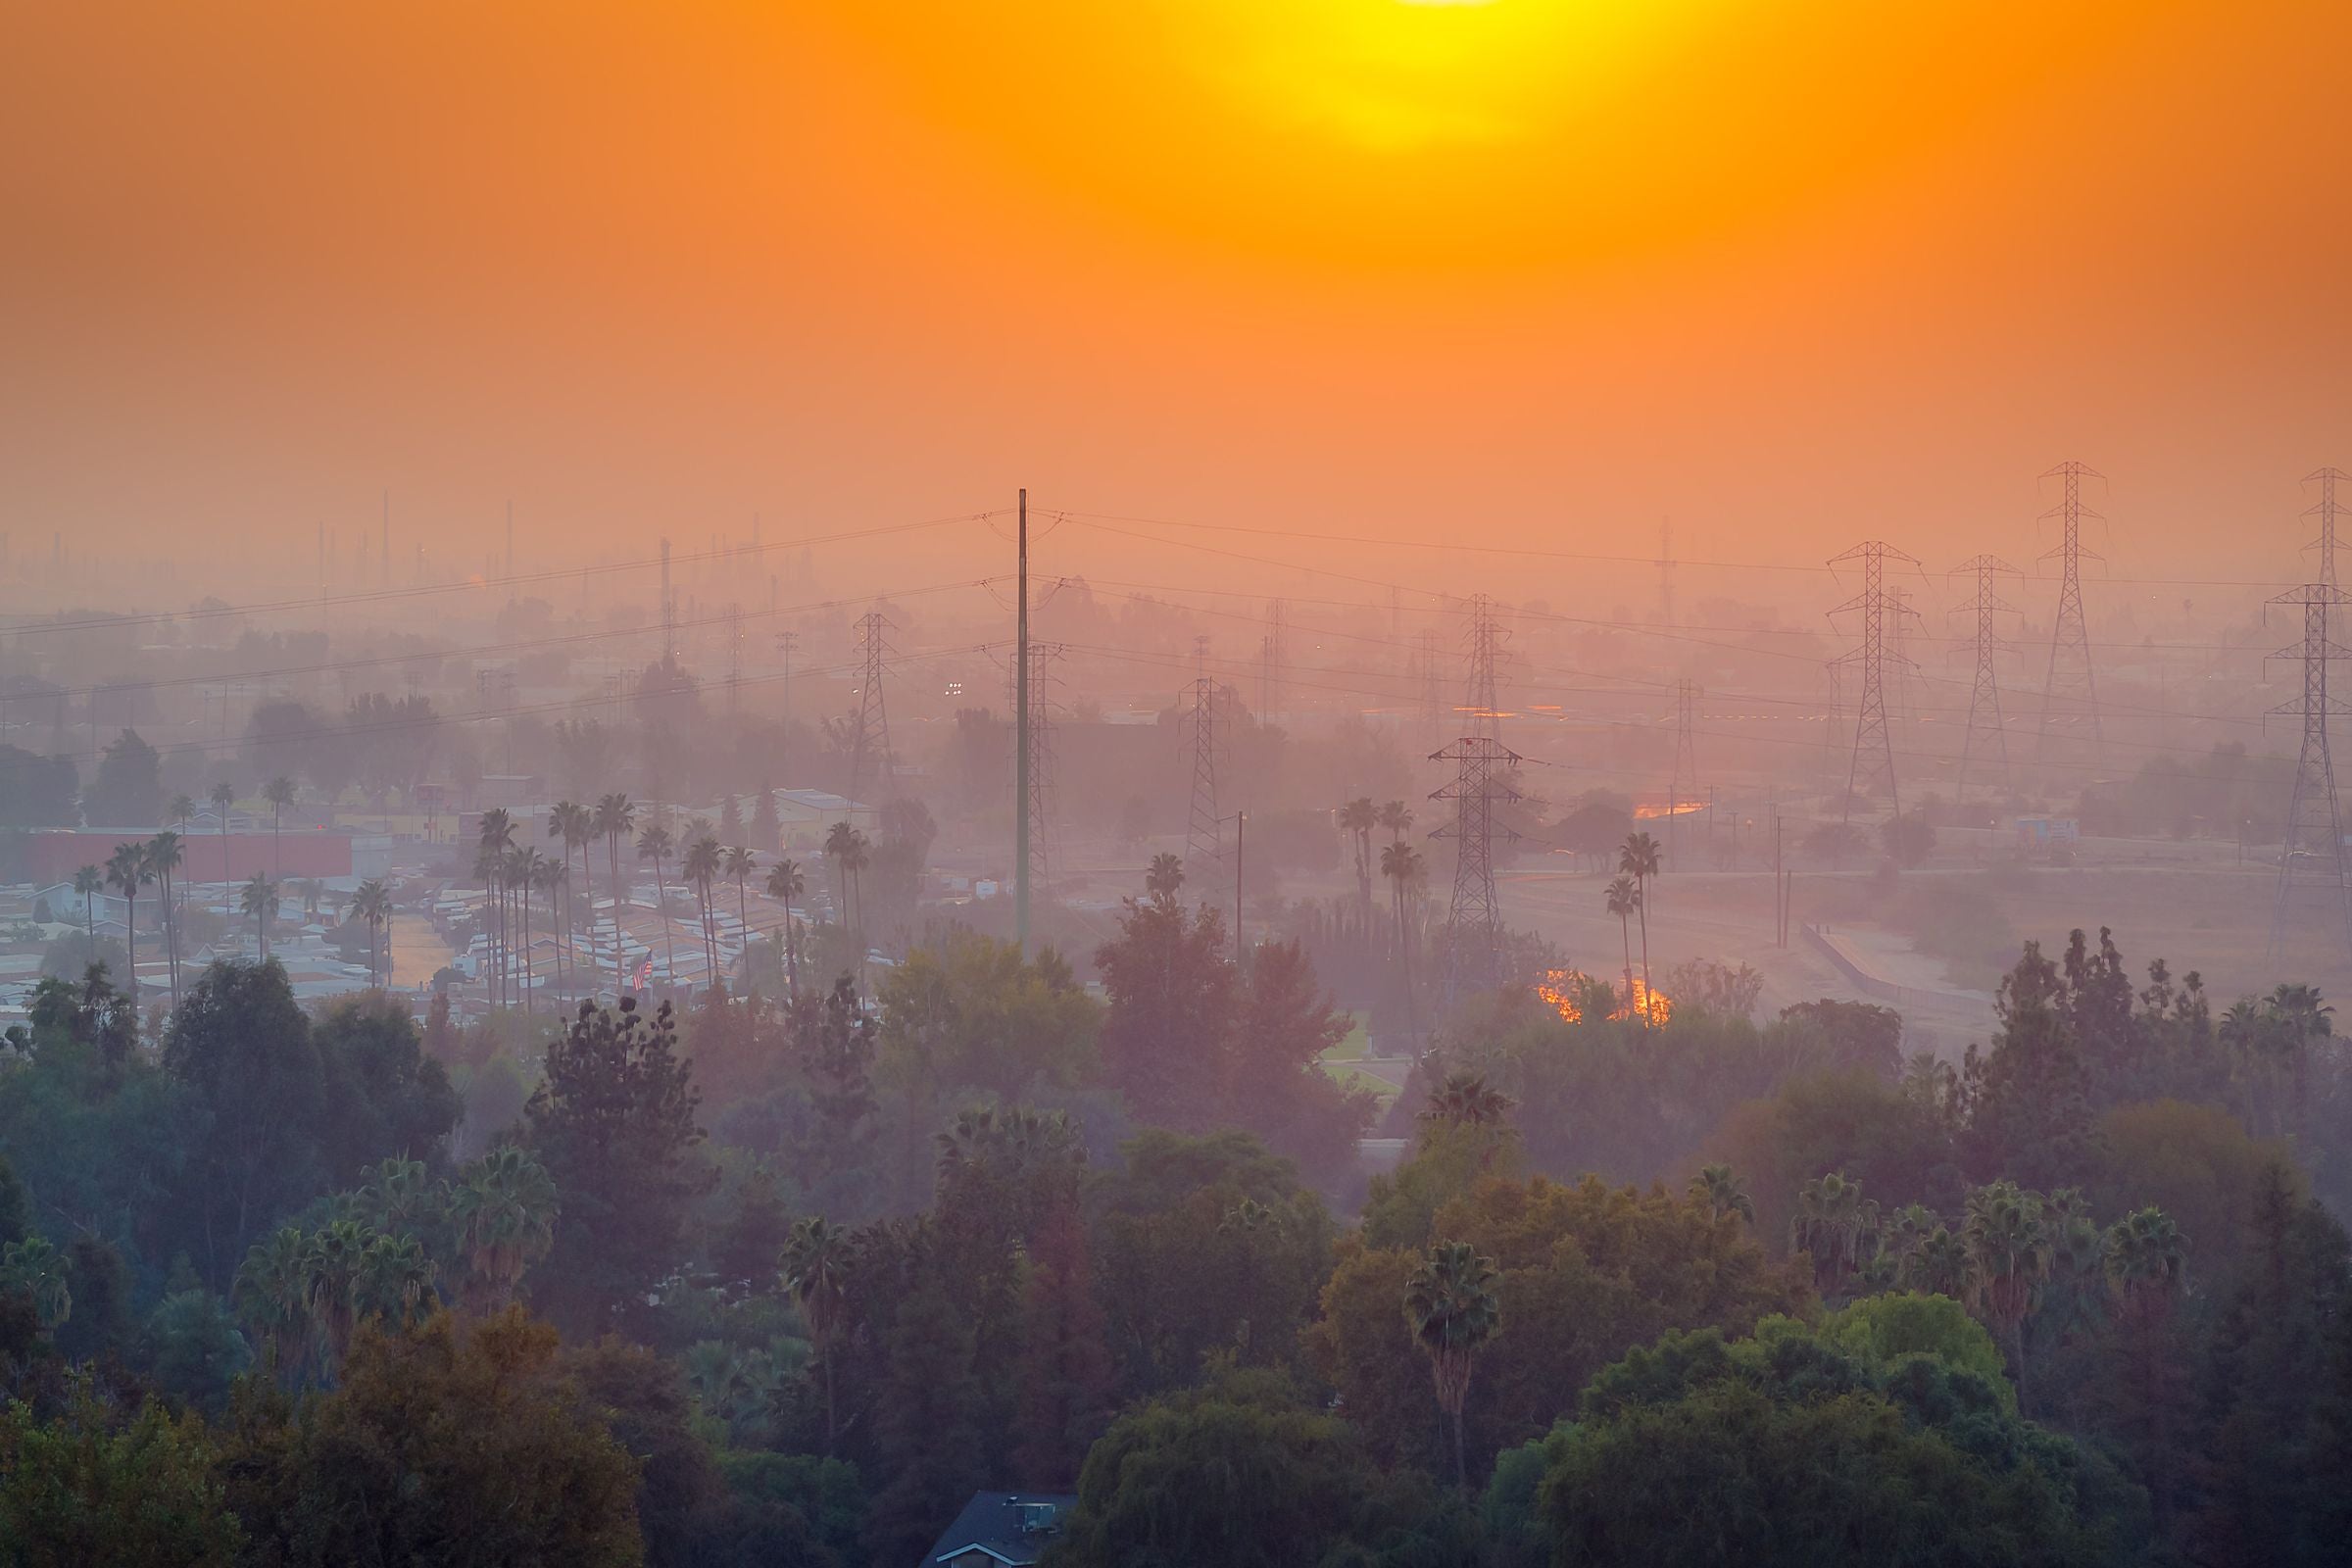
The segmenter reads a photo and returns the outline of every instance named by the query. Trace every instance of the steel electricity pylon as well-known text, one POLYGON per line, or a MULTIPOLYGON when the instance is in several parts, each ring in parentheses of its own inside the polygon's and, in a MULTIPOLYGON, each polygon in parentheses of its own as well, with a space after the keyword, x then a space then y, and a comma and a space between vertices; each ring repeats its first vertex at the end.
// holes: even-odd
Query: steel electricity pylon
POLYGON ((1455 869, 1447 919, 1446 1002, 1449 1006, 1463 995, 1499 984, 1502 953, 1502 929, 1494 882, 1494 848, 1496 838, 1509 842, 1519 837, 1511 827, 1494 821, 1494 807, 1521 799, 1509 779, 1520 758, 1492 737, 1471 734, 1433 754, 1431 760, 1454 763, 1453 781, 1431 794, 1431 800, 1452 803, 1452 821, 1433 831, 1431 837, 1452 839, 1455 847, 1455 869))
POLYGON ((1695 682, 1686 678, 1676 681, 1676 737, 1674 759, 1670 779, 1668 829, 1670 857, 1679 847, 1679 828, 1682 805, 1687 796, 1694 799, 1698 787, 1694 744, 1696 707, 1701 691, 1695 682))
POLYGON ((2042 474, 2043 478, 2057 477, 2063 482, 2060 502, 2042 516, 2059 520, 2062 540, 2040 559, 2060 561, 2060 585, 2036 744, 2037 759, 2046 759, 2055 723, 2086 719, 2094 749, 2103 743, 2092 660, 2081 589, 2081 562, 2102 559, 2082 547, 2082 520, 2099 516, 2082 505, 2082 479, 2102 477, 2082 463, 2068 461, 2042 474))
POLYGON ((1471 620, 1467 636, 1466 716, 1470 721, 1468 731, 1500 744, 1497 667, 1501 645, 1508 635, 1495 621, 1490 597, 1483 593, 1473 596, 1469 603, 1471 620))
POLYGON ((870 612, 858 619, 857 637, 860 669, 858 710, 855 716, 852 742, 849 798, 863 804, 868 784, 879 785, 877 800, 890 795, 892 774, 884 684, 887 656, 888 619, 879 612, 870 612))
POLYGON ((2305 477, 2305 484, 2316 483, 2320 486, 2320 499, 2303 514, 2319 520, 2319 535, 2306 549, 2319 553, 2317 579, 2320 585, 2332 590, 2341 587, 2336 567, 2337 520, 2344 514, 2337 497, 2337 482, 2351 476, 2332 466, 2323 466, 2305 477))
POLYGON ((2010 788, 2010 765, 2000 707, 1995 655, 2008 645, 1998 632, 1998 615, 2017 613, 2016 608, 1999 597, 1996 578, 2023 574, 1996 556, 1981 554, 1953 567, 1947 576, 1966 575, 1973 579, 1973 600, 1949 612, 1971 617, 1974 676, 1955 787, 1955 801, 1964 799, 1972 763, 1988 764, 1996 773, 2001 790, 2010 788))
POLYGON ((1027 835, 1026 850, 1031 877, 1041 880, 1051 875, 1054 859, 1054 808, 1056 791, 1057 759, 1054 735, 1053 669, 1065 653, 1063 644, 1033 641, 1028 645, 1027 680, 1015 680, 1014 701, 1027 704, 1027 720, 1021 740, 1026 763, 1020 783, 1027 835))
POLYGON ((1217 806, 1217 760, 1219 745, 1219 695, 1215 681, 1206 673, 1206 637, 1196 639, 1197 676, 1190 688, 1182 718, 1184 739, 1192 760, 1192 784, 1185 858, 1188 875, 1203 890, 1218 883, 1222 865, 1221 823, 1217 806))
POLYGON ((1257 708, 1260 722, 1270 722, 1284 701, 1283 681, 1286 651, 1287 605, 1280 599, 1273 599, 1267 604, 1265 632, 1261 635, 1257 708))
POLYGON ((1892 811, 1899 813, 1899 791, 1886 702, 1886 678, 1889 665, 1906 662, 1888 647, 1888 625, 1903 613, 1886 589, 1885 573, 1887 561, 1918 566, 1916 559, 1879 540, 1869 540, 1831 560, 1831 566, 1859 562, 1862 572, 1862 591, 1831 612, 1831 615, 1859 612, 1861 637, 1853 658, 1860 674, 1856 718, 1841 821, 1850 823, 1854 800, 1872 798, 1883 792, 1892 811))
POLYGON ((2303 684, 2299 697, 2271 710, 2300 717, 2302 737, 2281 848, 2278 881, 2269 947, 2273 959, 2284 954, 2289 932, 2324 925, 2333 928, 2337 945, 2352 955, 2352 875, 2348 875, 2341 817, 2333 780, 2328 729, 2329 719, 2348 710, 2328 690, 2328 664, 2352 655, 2330 637, 2330 619, 2348 600, 2340 590, 2314 582, 2274 598, 2269 604, 2301 612, 2301 642, 2278 652, 2273 659, 2300 661, 2303 684))

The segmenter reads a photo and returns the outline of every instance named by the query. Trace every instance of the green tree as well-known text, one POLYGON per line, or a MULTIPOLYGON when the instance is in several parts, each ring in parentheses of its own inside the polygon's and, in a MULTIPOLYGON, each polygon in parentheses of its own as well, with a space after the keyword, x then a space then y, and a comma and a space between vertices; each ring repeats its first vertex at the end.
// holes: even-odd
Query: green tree
POLYGON ((102 1401, 87 1383, 79 1383, 62 1412, 44 1422, 23 1401, 0 1408, 0 1561, 36 1568, 106 1564, 110 1568, 230 1568, 241 1560, 242 1533, 226 1508, 202 1418, 192 1413, 174 1416, 153 1400, 128 1413, 102 1401))
POLYGON ((582 1332, 599 1332, 641 1316, 647 1293, 683 1260, 686 1214, 693 1200, 715 1185, 715 1175, 695 1156, 702 1137, 690 1065, 677 1052, 675 1020, 665 1002, 650 1022, 626 996, 616 1014, 583 1002, 569 1029, 548 1046, 544 1078, 525 1108, 526 1144, 555 1183, 561 1205, 544 1294, 551 1310, 582 1332))
POLYGON ((587 1568, 626 1568, 643 1560, 635 1504, 638 1467, 564 1375, 554 1331, 512 1308, 461 1334, 445 1314, 405 1335, 363 1328, 355 1338, 340 1385, 294 1409, 260 1396, 241 1399, 222 1444, 229 1503, 264 1560, 296 1565, 430 1562, 467 1568, 512 1564, 577 1564, 587 1568))

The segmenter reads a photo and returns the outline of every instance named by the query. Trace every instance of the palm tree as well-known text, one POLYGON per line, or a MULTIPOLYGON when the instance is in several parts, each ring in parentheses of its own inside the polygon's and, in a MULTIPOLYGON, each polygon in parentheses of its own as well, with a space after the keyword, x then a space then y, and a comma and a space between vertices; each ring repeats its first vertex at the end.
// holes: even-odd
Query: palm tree
POLYGON ((1973 1287, 1974 1265, 1967 1238, 1937 1221, 1912 1241, 1897 1264, 1897 1282, 1907 1291, 1944 1296, 1960 1301, 1967 1299, 1973 1287))
MULTIPOLYGON (((1411 933, 1407 915, 1409 894, 1423 873, 1423 861, 1419 852, 1399 839, 1382 848, 1380 862, 1381 875, 1391 884, 1394 919, 1396 926, 1397 962, 1404 987, 1409 1037, 1417 1043, 1418 1035, 1411 970, 1411 933)), ((1404 814, 1408 822, 1411 813, 1407 810, 1404 814)))
POLYGON ((421 1242, 413 1234, 377 1234, 367 1245, 360 1258, 355 1285, 355 1302, 359 1316, 384 1319, 398 1330, 411 1326, 419 1315, 426 1294, 432 1290, 435 1268, 421 1242))
POLYGON ((1663 853, 1656 840, 1647 832, 1638 831, 1628 835, 1620 850, 1619 872, 1634 877, 1641 897, 1637 909, 1641 921, 1642 940, 1643 1013, 1645 1020, 1647 1012, 1646 1003, 1650 988, 1650 967, 1646 936, 1646 883, 1660 872, 1663 853))
POLYGON ((1496 1271, 1493 1259, 1477 1254, 1467 1242, 1445 1242, 1434 1246, 1407 1282, 1403 1306, 1418 1345, 1430 1358, 1438 1401, 1450 1422, 1458 1485, 1468 1486, 1462 1411, 1477 1354, 1500 1328, 1496 1271))
POLYGON ((2312 1042, 2332 1036, 2332 1007, 2325 1004, 2318 989, 2310 984, 2278 984, 2268 1002, 2269 1009, 2280 1024, 2281 1042, 2287 1049, 2290 1071, 2290 1131, 2299 1137, 2305 1133, 2308 1091, 2308 1065, 2312 1042))
POLYGON ((1349 837, 1354 858, 1362 918, 1368 927, 1371 916, 1371 869, 1370 833, 1378 823, 1378 811, 1370 797, 1360 797, 1345 803, 1335 813, 1335 820, 1341 831, 1349 837))
POLYGON ((1863 1197, 1861 1184, 1838 1170, 1805 1182, 1799 1192, 1797 1209, 1791 1220, 1791 1247, 1808 1251, 1813 1257, 1817 1289, 1826 1297, 1862 1263, 1864 1242, 1878 1230, 1878 1203, 1863 1197))
POLYGON ((1632 969, 1631 919, 1642 908, 1643 901, 1641 886, 1632 875, 1619 875, 1613 879, 1604 892, 1604 901, 1608 913, 1620 918, 1624 953, 1624 972, 1628 1006, 1647 1021, 1647 1008, 1635 1005, 1635 991, 1632 969))
POLYGON ((197 803, 185 793, 173 795, 167 808, 167 819, 177 823, 180 834, 184 837, 188 834, 190 820, 197 808, 197 803))
POLYGON ((2251 997, 2241 998, 2225 1010, 2218 1026, 2219 1042, 2235 1054, 2247 1093, 2250 1130, 2260 1135, 2264 1130, 2260 1107, 2262 1081, 2267 1074, 2266 1058, 2276 1016, 2265 1012, 2251 997))
POLYGON ((143 844, 124 843, 117 846, 105 864, 106 881, 125 900, 125 931, 128 968, 125 989, 135 1005, 137 997, 135 905, 138 889, 155 879, 148 858, 148 847, 143 844))
POLYGON ((521 1008, 527 1018, 531 1011, 535 964, 530 943, 529 917, 531 897, 543 858, 535 847, 524 846, 510 851, 506 858, 504 880, 516 899, 516 931, 518 942, 511 946, 509 963, 510 995, 519 995, 521 1008))
POLYGON ((106 874, 95 864, 85 864, 76 871, 73 879, 73 891, 84 901, 87 962, 94 963, 98 960, 95 935, 95 899, 106 887, 106 874))
POLYGON ((738 919, 744 945, 748 948, 750 933, 748 918, 748 879, 758 869, 756 856, 748 847, 734 846, 725 851, 723 866, 724 873, 736 882, 738 889, 738 919))
POLYGON ((2126 1313, 2155 1322, 2186 1288, 2186 1241, 2174 1221, 2162 1210, 2151 1205, 2125 1216, 2106 1232, 2104 1250, 2104 1275, 2126 1313))
POLYGON ((342 1366, 359 1316, 360 1275, 370 1235, 356 1219, 331 1219, 311 1236, 302 1260, 305 1300, 310 1317, 321 1334, 331 1366, 342 1366))
POLYGON ((1736 1215, 1752 1227, 1756 1217, 1753 1202, 1745 1188, 1744 1180, 1736 1175, 1729 1163, 1704 1165, 1689 1184, 1688 1192, 1692 1203, 1704 1210, 1711 1224, 1736 1215))
POLYGON ((512 949, 507 899, 514 841, 514 826, 510 813, 503 807, 484 811, 478 828, 476 873, 485 884, 485 930, 490 940, 493 972, 493 1005, 511 999, 512 949))
POLYGON ((375 878, 362 884, 355 895, 352 906, 352 915, 367 921, 369 937, 369 975, 371 985, 382 987, 388 981, 387 965, 379 966, 377 938, 379 926, 387 922, 390 914, 390 898, 382 882, 375 878))
POLYGON ((826 1409, 826 1451, 832 1453, 837 1437, 834 1367, 835 1349, 846 1316, 848 1280, 852 1263, 853 1240, 848 1233, 816 1215, 796 1221, 778 1257, 781 1283, 798 1303, 822 1359, 826 1409))
POLYGON ((1187 877, 1181 858, 1171 853, 1162 852, 1154 855, 1147 870, 1145 881, 1148 896, 1156 901, 1174 899, 1187 877))
POLYGON ((1470 1126, 1500 1126, 1516 1102, 1511 1097, 1491 1085, 1481 1073, 1457 1071, 1448 1074, 1430 1094, 1427 1107, 1418 1116, 1424 1122, 1470 1126))
POLYGON ((627 891, 618 873, 618 846, 621 839, 633 832, 636 808, 624 793, 611 792, 601 797, 595 808, 591 829, 607 841, 614 906, 612 926, 615 995, 625 988, 618 911, 627 891))
POLYGON ((184 862, 185 855, 181 834, 166 829, 148 842, 145 853, 158 884, 167 956, 169 981, 172 1006, 176 1008, 179 997, 179 973, 176 901, 174 897, 175 873, 184 862))
POLYGON ((272 825, 273 878, 282 879, 282 853, 280 835, 280 817, 283 808, 292 804, 296 794, 295 787, 290 777, 279 775, 270 780, 264 787, 263 796, 272 808, 272 825))
POLYGON ((464 1170, 451 1198, 451 1217, 468 1272, 466 1300, 477 1312, 499 1311, 511 1300, 524 1271, 551 1251, 560 1198, 549 1174, 524 1150, 509 1145, 486 1153, 464 1170))
POLYGON ((0 1289, 28 1298, 39 1331, 46 1336, 71 1317, 72 1298, 67 1260, 46 1237, 35 1234, 0 1247, 0 1289))
POLYGON ((1381 806, 1376 812, 1376 819, 1379 826, 1388 830, 1394 843, 1401 843, 1413 822, 1415 812, 1402 801, 1391 801, 1381 806))
POLYGON ((706 988, 717 979, 717 960, 713 912, 713 887, 724 866, 724 853, 714 835, 703 834, 693 838, 685 850, 681 864, 682 877, 695 889, 706 962, 706 988))
POLYGON ((260 1332, 269 1367, 281 1378, 295 1373, 305 1359, 314 1329, 308 1306, 304 1262, 310 1239, 298 1228, 287 1226, 252 1246, 235 1275, 231 1296, 244 1318, 260 1332))
POLYGON ((862 981, 866 947, 863 929, 859 874, 869 862, 868 840, 847 820, 835 823, 829 832, 823 849, 826 855, 836 859, 841 876, 846 877, 848 897, 844 908, 845 918, 855 935, 858 951, 859 976, 862 981))
MULTIPOLYGON (((551 923, 557 919, 559 898, 567 889, 567 867, 564 862, 540 855, 532 851, 531 886, 541 894, 551 923)), ((557 985, 560 993, 563 985, 564 949, 558 944, 554 954, 557 970, 557 985)))
POLYGON ((647 826, 637 837, 638 856, 653 862, 657 877, 657 906, 664 938, 666 977, 667 983, 674 987, 676 980, 674 961, 674 938, 671 923, 666 910, 666 897, 663 861, 672 849, 669 831, 657 822, 647 826))
POLYGON ((1969 1194, 1963 1235, 1972 1264, 1971 1304, 2011 1346, 2022 1405, 2027 1379, 2021 1327, 2038 1299, 2042 1283, 2052 1268, 2053 1249, 2039 1200, 2011 1181, 2001 1181, 1969 1194))
POLYGON ((805 891, 805 875, 795 860, 787 858, 779 859, 770 869, 764 885, 765 894, 782 902, 784 908, 784 933, 789 986, 797 997, 799 990, 797 941, 793 929, 793 904, 805 891))
POLYGON ((221 885, 224 893, 232 877, 229 864, 226 838, 229 811, 233 804, 235 793, 233 787, 224 780, 217 783, 212 789, 209 798, 217 812, 217 826, 221 850, 223 874, 221 885))
MULTIPOLYGON (((559 802, 551 810, 548 827, 548 837, 560 840, 564 849, 563 865, 567 875, 575 847, 584 851, 593 834, 592 815, 589 808, 575 802, 566 800, 559 802)), ((576 976, 576 914, 571 906, 566 882, 564 924, 564 950, 572 956, 572 963, 576 976)))
POLYGON ((270 956, 270 929, 278 913, 280 901, 276 884, 258 872, 241 888, 240 903, 243 912, 257 921, 259 958, 267 961, 270 956))

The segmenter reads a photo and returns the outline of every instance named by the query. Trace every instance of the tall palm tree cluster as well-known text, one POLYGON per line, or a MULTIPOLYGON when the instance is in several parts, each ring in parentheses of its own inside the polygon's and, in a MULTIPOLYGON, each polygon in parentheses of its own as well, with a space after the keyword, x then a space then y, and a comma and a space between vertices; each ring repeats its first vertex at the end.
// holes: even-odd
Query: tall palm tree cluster
MULTIPOLYGON (((1966 1302, 2008 1352, 2022 1396, 2026 1387, 2026 1322, 2039 1312, 2056 1311, 2060 1331, 2101 1309, 2143 1325, 2160 1321, 2187 1286, 2187 1239, 2160 1208, 2142 1208, 2102 1229, 2091 1216, 2083 1194, 2070 1188, 2037 1194, 2005 1179, 1972 1191, 1957 1228, 1920 1204, 1907 1205, 1883 1223, 1877 1206, 1843 1171, 1833 1171, 1803 1184, 1790 1227, 1791 1246, 1809 1252, 1824 1297, 1842 1295, 1857 1284, 1947 1296, 1966 1302)), ((1692 1186, 1692 1193, 1735 1181, 1726 1167, 1709 1167, 1692 1186)))
POLYGON ((287 1225, 252 1247, 237 1273, 232 1294, 239 1312, 254 1330, 269 1364, 283 1381, 333 1380, 359 1325, 371 1319, 406 1327, 446 1303, 475 1315, 498 1311, 513 1299, 526 1270, 551 1250, 559 1199, 550 1176, 526 1152, 506 1146, 463 1167, 453 1184, 433 1179, 421 1161, 392 1158, 372 1168, 362 1188, 337 1196, 326 1217, 312 1231, 287 1225))
POLYGON ((73 879, 74 892, 84 901, 85 934, 94 962, 96 954, 95 896, 110 889, 124 900, 126 952, 131 974, 126 986, 136 1000, 137 932, 136 913, 140 889, 155 886, 159 899, 159 921, 166 949, 169 993, 175 1006, 180 993, 180 934, 178 875, 186 860, 185 842, 179 830, 164 830, 148 840, 120 843, 102 865, 80 866, 73 879))
MULTIPOLYGON (((805 876, 796 861, 782 857, 764 869, 749 847, 723 845, 710 821, 696 817, 677 835, 621 793, 613 791, 590 806, 564 799, 549 811, 547 834, 562 850, 556 858, 515 842, 516 824, 505 808, 483 812, 473 873, 485 887, 484 930, 488 945, 488 983, 493 1005, 518 1005, 527 1012, 541 985, 531 932, 534 906, 545 911, 554 939, 555 987, 564 994, 597 987, 596 943, 609 945, 614 993, 630 990, 620 910, 628 901, 628 883, 621 875, 621 845, 628 841, 654 874, 666 972, 676 977, 674 933, 666 907, 671 869, 695 895, 706 975, 714 985, 723 967, 721 887, 732 881, 737 895, 737 922, 747 938, 750 932, 749 889, 756 883, 785 906, 782 934, 789 983, 797 989, 800 977, 793 906, 805 893, 805 876), (608 920, 597 919, 592 850, 600 839, 606 848, 612 908, 608 920), (571 889, 575 855, 586 904, 585 915, 571 889), (589 933, 590 951, 584 963, 579 941, 583 928, 589 933)), ((847 822, 836 824, 826 844, 855 890, 857 874, 867 862, 865 837, 847 822)))

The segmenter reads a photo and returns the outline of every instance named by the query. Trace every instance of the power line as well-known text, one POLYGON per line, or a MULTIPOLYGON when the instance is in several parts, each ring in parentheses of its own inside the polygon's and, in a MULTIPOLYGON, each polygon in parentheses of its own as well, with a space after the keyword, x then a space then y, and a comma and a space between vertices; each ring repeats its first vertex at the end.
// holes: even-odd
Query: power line
MULTIPOLYGON (((30 622, 0 629, 10 635, 21 636, 181 622, 297 611, 318 612, 337 607, 402 600, 450 593, 465 593, 660 567, 662 556, 652 558, 397 588, 334 596, 310 595, 301 598, 243 605, 197 606, 183 611, 99 615, 76 619, 30 622)), ((986 519, 1001 514, 1001 511, 968 514, 677 555, 675 564, 736 559, 741 555, 887 536, 919 529, 986 519)))

